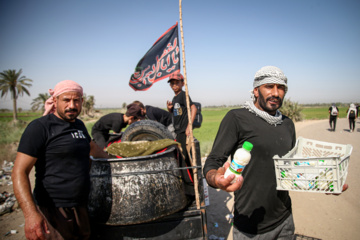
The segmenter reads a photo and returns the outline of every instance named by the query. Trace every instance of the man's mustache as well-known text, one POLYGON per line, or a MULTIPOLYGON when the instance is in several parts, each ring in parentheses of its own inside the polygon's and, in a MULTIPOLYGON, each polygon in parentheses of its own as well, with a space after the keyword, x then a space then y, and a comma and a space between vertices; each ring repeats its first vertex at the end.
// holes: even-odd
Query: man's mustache
POLYGON ((282 104, 282 99, 279 97, 269 97, 265 100, 268 101, 276 101, 280 104, 282 104))
POLYGON ((66 108, 65 113, 68 112, 78 112, 78 110, 76 109, 67 109, 66 108))

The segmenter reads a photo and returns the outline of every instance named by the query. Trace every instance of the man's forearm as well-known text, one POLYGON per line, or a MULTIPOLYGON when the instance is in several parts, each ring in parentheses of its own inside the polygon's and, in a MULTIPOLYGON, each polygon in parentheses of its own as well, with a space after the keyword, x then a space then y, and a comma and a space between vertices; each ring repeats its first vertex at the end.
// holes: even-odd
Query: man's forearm
POLYGON ((15 196, 23 212, 25 218, 32 215, 34 211, 36 212, 38 211, 32 195, 31 192, 31 186, 29 178, 27 174, 26 173, 22 173, 16 172, 18 173, 13 173, 12 177, 13 183, 13 187, 15 196))
POLYGON ((192 105, 191 108, 191 120, 193 124, 194 122, 196 117, 197 111, 197 109, 195 105, 192 105))
POLYGON ((32 195, 31 183, 30 182, 29 175, 37 159, 26 154, 18 152, 16 158, 14 166, 12 173, 13 188, 15 196, 23 212, 25 217, 27 217, 38 211, 32 195))
POLYGON ((214 188, 218 188, 218 187, 215 180, 216 180, 216 178, 217 170, 213 169, 209 171, 208 171, 206 175, 206 179, 208 184, 212 187, 214 188))
POLYGON ((95 158, 109 158, 109 155, 95 143, 96 142, 91 141, 90 146, 91 147, 90 154, 92 156, 95 158))

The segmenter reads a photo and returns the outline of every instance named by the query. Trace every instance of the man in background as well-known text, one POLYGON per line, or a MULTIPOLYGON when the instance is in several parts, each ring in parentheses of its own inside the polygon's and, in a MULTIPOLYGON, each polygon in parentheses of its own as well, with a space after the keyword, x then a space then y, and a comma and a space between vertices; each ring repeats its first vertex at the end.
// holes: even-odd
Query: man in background
POLYGON ((109 140, 111 131, 114 133, 120 133, 122 129, 131 124, 139 120, 144 119, 144 117, 138 104, 131 103, 127 106, 127 110, 125 114, 119 113, 111 113, 103 116, 96 122, 92 128, 91 134, 95 142, 99 147, 104 148, 106 147, 109 140))
POLYGON ((167 128, 173 135, 175 139, 176 135, 175 133, 172 121, 172 117, 170 113, 169 112, 157 107, 155 107, 148 105, 144 106, 143 102, 137 101, 132 102, 140 106, 143 116, 144 114, 145 119, 147 119, 159 122, 160 123, 167 127, 167 128))
POLYGON ((338 113, 339 111, 335 104, 336 103, 332 103, 332 105, 329 109, 329 117, 330 131, 331 131, 335 132, 336 124, 338 116, 338 113))
MULTIPOLYGON (((181 159, 180 167, 190 167, 191 165, 190 159, 188 154, 186 150, 186 142, 190 135, 190 128, 193 127, 189 124, 188 117, 188 113, 186 101, 186 94, 182 89, 184 85, 184 79, 181 73, 174 73, 170 75, 168 82, 175 95, 172 101, 167 101, 167 107, 168 111, 172 114, 176 137, 176 141, 182 144, 181 145, 185 159, 181 159)), ((193 180, 193 175, 191 170, 187 169, 187 171, 182 171, 184 179, 185 185, 185 190, 188 195, 193 197, 195 195, 194 191, 193 180)), ((191 121, 194 122, 197 113, 197 109, 195 105, 189 95, 191 116, 191 121)))

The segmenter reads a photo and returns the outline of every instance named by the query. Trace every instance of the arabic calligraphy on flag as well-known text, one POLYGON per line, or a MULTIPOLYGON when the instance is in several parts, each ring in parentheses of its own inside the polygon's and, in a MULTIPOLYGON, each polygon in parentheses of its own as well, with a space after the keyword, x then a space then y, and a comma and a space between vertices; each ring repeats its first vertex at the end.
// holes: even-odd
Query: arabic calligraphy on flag
POLYGON ((129 85, 136 91, 144 91, 149 89, 152 85, 154 83, 168 77, 172 73, 176 72, 180 72, 180 55, 178 33, 178 23, 176 23, 163 34, 153 45, 144 56, 138 63, 135 69, 134 75, 133 73, 130 78, 129 85))

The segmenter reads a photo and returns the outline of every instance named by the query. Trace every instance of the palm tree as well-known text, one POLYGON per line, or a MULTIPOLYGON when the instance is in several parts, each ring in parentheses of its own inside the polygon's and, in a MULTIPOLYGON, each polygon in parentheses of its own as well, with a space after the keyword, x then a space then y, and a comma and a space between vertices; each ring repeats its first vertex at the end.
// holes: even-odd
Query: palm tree
POLYGON ((26 87, 30 87, 33 85, 28 82, 32 82, 32 80, 25 77, 26 76, 21 76, 22 70, 21 68, 17 73, 16 70, 10 70, 10 69, 4 71, 0 73, 0 85, 1 97, 6 96, 9 91, 11 93, 11 97, 13 101, 13 117, 14 121, 17 121, 17 102, 18 96, 23 96, 25 92, 29 97, 31 95, 26 87))
POLYGON ((46 100, 51 97, 50 96, 48 93, 41 93, 38 95, 39 96, 35 98, 31 104, 32 105, 31 110, 33 111, 37 111, 40 107, 42 110, 46 110, 44 108, 46 100))

